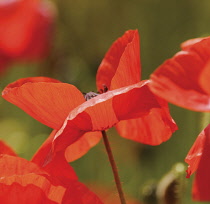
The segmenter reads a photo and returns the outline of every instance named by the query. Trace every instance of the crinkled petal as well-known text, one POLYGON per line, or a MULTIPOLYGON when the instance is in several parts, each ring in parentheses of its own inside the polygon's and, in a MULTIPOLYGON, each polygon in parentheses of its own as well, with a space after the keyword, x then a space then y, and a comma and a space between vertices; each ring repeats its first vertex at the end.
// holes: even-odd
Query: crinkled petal
POLYGON ((155 108, 150 111, 150 113, 141 117, 136 119, 124 120, 116 124, 116 129, 117 127, 118 132, 122 137, 136 141, 142 143, 152 145, 158 145, 168 140, 171 136, 174 131, 178 129, 175 123, 171 117, 168 109, 166 101, 165 104, 160 108, 155 108))
POLYGON ((58 82, 60 81, 44 77, 34 77, 30 78, 19 79, 15 82, 10 84, 4 89, 2 94, 3 98, 17 106, 22 109, 31 116, 40 122, 54 129, 59 129, 70 111, 85 101, 83 94, 74 86, 69 84, 58 82))
MULTIPOLYGON (((120 120, 126 120, 141 117, 150 114, 151 110, 161 108, 161 105, 155 95, 153 95, 151 91, 149 91, 148 85, 149 81, 143 81, 136 84, 122 88, 107 92, 89 100, 79 106, 72 111, 70 113, 61 129, 56 133, 54 141, 54 151, 60 151, 66 148, 77 140, 86 132, 93 131, 100 131, 105 130, 117 124, 120 120)), ((168 128, 173 122, 171 122, 165 126, 168 128)))
POLYGON ((179 106, 189 109, 197 111, 210 111, 210 98, 209 94, 205 90, 205 88, 200 85, 200 81, 199 77, 206 65, 210 59, 210 36, 199 40, 198 42, 192 42, 188 45, 184 45, 184 50, 179 52, 173 57, 162 64, 151 76, 151 82, 150 87, 153 92, 168 101, 179 106))
POLYGON ((196 174, 193 186, 193 198, 194 200, 203 201, 210 201, 210 196, 209 192, 210 186, 210 173, 209 175, 210 169, 210 125, 208 125, 199 135, 189 152, 185 160, 189 165, 188 168, 187 173, 187 177, 189 177, 192 173, 196 172, 196 174))
POLYGON ((30 173, 34 173, 41 174, 45 173, 44 171, 40 169, 40 167, 35 164, 24 159, 19 157, 7 155, 2 155, 4 154, 0 155, 0 169, 1 169, 0 173, 0 177, 6 177, 11 176, 15 174, 16 175, 22 175, 30 173))
POLYGON ((106 54, 98 69, 96 79, 97 87, 99 91, 104 89, 104 85, 110 90, 116 89, 136 83, 140 81, 140 52, 139 39, 139 35, 137 30, 128 30, 122 37, 117 39, 106 54))
POLYGON ((13 156, 17 156, 17 155, 13 150, 13 149, 9 147, 9 146, 5 144, 6 143, 0 140, 0 154, 5 154, 13 156))
POLYGON ((65 194, 63 198, 62 204, 103 204, 103 202, 92 192, 83 184, 79 182, 75 181, 74 183, 72 182, 67 189, 65 194))
POLYGON ((97 131, 95 132, 88 132, 86 133, 82 136, 75 142, 69 146, 67 148, 65 152, 65 157, 68 162, 71 162, 78 159, 88 152, 92 147, 99 143, 100 140, 102 136, 101 132, 97 132, 97 131))
POLYGON ((65 192, 65 188, 61 186, 56 186, 52 185, 48 179, 46 177, 32 173, 31 174, 21 175, 22 176, 15 175, 8 177, 2 177, 0 180, 0 199, 2 203, 7 204, 12 204, 17 203, 26 204, 30 203, 31 204, 60 204, 62 200, 63 196, 65 192))

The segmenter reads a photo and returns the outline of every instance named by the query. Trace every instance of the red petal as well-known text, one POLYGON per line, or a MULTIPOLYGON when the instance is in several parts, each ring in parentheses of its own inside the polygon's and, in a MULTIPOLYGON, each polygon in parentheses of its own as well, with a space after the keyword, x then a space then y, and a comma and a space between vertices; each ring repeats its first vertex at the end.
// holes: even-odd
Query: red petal
POLYGON ((22 158, 14 156, 6 155, 6 154, 4 155, 0 155, 0 169, 1 169, 0 173, 0 177, 6 177, 11 176, 15 174, 16 175, 22 175, 30 173, 38 173, 42 174, 45 173, 44 171, 40 169, 37 165, 22 158))
POLYGON ((73 180, 77 180, 77 176, 75 172, 72 167, 68 164, 64 156, 64 152, 60 152, 54 156, 50 163, 49 164, 48 160, 51 155, 52 149, 51 151, 52 146, 52 142, 57 131, 54 130, 43 144, 39 149, 34 156, 31 161, 34 163, 35 163, 52 176, 54 176, 58 178, 63 184, 67 185, 69 181, 73 180))
MULTIPOLYGON (((100 132, 87 132, 78 140, 69 146, 67 148, 65 152, 65 157, 68 162, 71 162, 78 159, 88 152, 88 151, 100 141, 101 137, 102 136, 100 132)), ((48 157, 49 152, 51 152, 52 144, 52 142, 57 131, 55 129, 39 149, 32 159, 32 161, 40 166, 44 166, 47 163, 48 157)), ((71 175, 69 174, 71 173, 67 172, 68 175, 71 175)))
POLYGON ((168 140, 171 136, 174 131, 177 130, 177 127, 170 115, 167 106, 166 102, 161 108, 152 109, 149 114, 136 119, 124 120, 117 123, 116 127, 118 131, 118 132, 122 137, 136 141, 142 143, 152 145, 158 145, 168 140))
MULTIPOLYGON (((189 49, 197 43, 199 43, 204 39, 206 38, 193 38, 195 39, 191 39, 186 41, 181 44, 181 48, 182 50, 186 50, 189 49)), ((208 38, 207 36, 206 39, 208 38)))
POLYGON ((53 79, 42 77, 35 77, 33 78, 29 78, 21 79, 15 82, 8 85, 3 91, 2 96, 7 100, 22 109, 37 120, 46 125, 54 129, 59 129, 70 111, 85 101, 82 93, 74 86, 69 84, 63 83, 58 83, 59 81, 53 79))
POLYGON ((205 67, 201 73, 199 79, 200 84, 204 91, 209 95, 210 95, 210 79, 209 81, 210 77, 210 59, 205 66, 205 67))
POLYGON ((61 186, 53 186, 45 177, 31 173, 32 174, 28 174, 20 176, 15 175, 8 177, 1 178, 0 183, 0 200, 5 204, 12 204, 17 203, 26 204, 30 203, 31 204, 42 204, 40 203, 47 204, 57 204, 61 203, 63 196, 65 192, 65 188, 61 186))
POLYGON ((137 30, 128 30, 122 37, 117 39, 106 54, 98 69, 96 78, 97 86, 99 91, 104 89, 104 84, 110 90, 116 89, 136 83, 140 81, 140 56, 139 39, 139 35, 137 30))
POLYGON ((210 59, 210 37, 203 39, 196 43, 192 43, 188 46, 184 46, 184 51, 179 52, 172 58, 168 60, 159 67, 151 76, 151 82, 150 86, 153 92, 163 98, 170 102, 185 108, 198 111, 210 111, 210 105, 209 103, 210 99, 209 95, 200 85, 199 81, 199 77, 201 73, 210 59))
MULTIPOLYGON (((58 132, 55 136, 54 145, 55 151, 59 151, 64 149, 68 146, 74 142, 84 134, 84 132, 93 131, 100 131, 105 130, 117 124, 119 121, 124 120, 136 118, 144 116, 150 113, 154 109, 161 108, 162 104, 158 100, 149 90, 148 85, 148 81, 143 81, 136 84, 123 88, 114 90, 100 95, 82 104, 76 108, 72 111, 70 113, 62 128, 58 132)), ((173 121, 168 118, 171 123, 166 125, 167 130, 171 125, 175 126, 173 121)))
MULTIPOLYGON (((61 180, 60 181, 59 174, 48 174, 40 168, 35 164, 31 162, 25 160, 21 158, 7 155, 0 155, 0 178, 0 200, 5 204, 11 204, 15 203, 28 204, 28 203, 37 204, 43 203, 50 204, 57 204, 66 203, 70 204, 81 203, 101 203, 97 196, 94 194, 83 185, 75 180, 72 180, 67 177, 61 180)), ((57 156, 57 161, 54 163, 52 163, 51 169, 53 168, 61 171, 60 174, 64 172, 66 167, 61 164, 57 156)), ((48 170, 47 168, 44 169, 48 170)))
POLYGON ((210 186, 210 173, 209 175, 210 167, 210 125, 208 125, 199 135, 189 152, 185 160, 189 165, 188 168, 187 173, 187 177, 189 177, 192 173, 196 172, 196 175, 195 180, 193 186, 193 197, 195 200, 202 201, 210 201, 210 196, 209 192, 210 186))
POLYGON ((79 139, 75 142, 69 146, 67 148, 65 152, 65 157, 68 162, 71 162, 77 159, 78 159, 88 152, 89 150, 99 142, 102 136, 101 132, 87 132, 79 139))
POLYGON ((11 149, 13 148, 11 148, 2 141, 0 141, 0 154, 7 154, 13 156, 17 156, 16 153, 11 149))
POLYGON ((0 47, 3 52, 12 58, 17 57, 25 57, 22 55, 26 54, 28 56, 33 53, 37 52, 37 47, 43 44, 39 49, 40 53, 36 53, 40 56, 43 52, 42 48, 45 49, 45 45, 49 46, 48 45, 49 35, 51 35, 52 19, 54 18, 54 13, 51 7, 46 3, 42 3, 36 0, 23 0, 19 1, 11 1, 8 3, 0 3, 0 25, 1 23, 0 32, 1 37, 0 42, 0 47), (35 50, 32 51, 26 50, 29 46, 35 50), (38 42, 38 39, 42 41, 38 42), (15 38, 13 37, 15 33, 15 38), (29 51, 29 53, 26 52, 29 51))
POLYGON ((70 186, 68 187, 63 199, 62 204, 103 204, 101 200, 92 192, 84 185, 82 183, 76 182, 72 182, 70 186))

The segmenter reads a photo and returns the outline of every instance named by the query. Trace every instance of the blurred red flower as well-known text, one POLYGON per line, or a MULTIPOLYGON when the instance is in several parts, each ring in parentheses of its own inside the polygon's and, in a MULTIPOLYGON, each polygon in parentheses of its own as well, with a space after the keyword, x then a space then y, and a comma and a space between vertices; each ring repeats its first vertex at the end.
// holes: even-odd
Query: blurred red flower
POLYGON ((33 117, 44 124, 58 131, 43 145, 44 151, 49 151, 48 146, 53 140, 53 152, 62 151, 73 144, 80 155, 74 152, 75 154, 66 153, 67 160, 70 161, 85 153, 88 149, 99 141, 101 134, 99 131, 105 130, 116 125, 119 132, 123 137, 136 141, 152 145, 157 145, 169 139, 171 135, 177 128, 176 124, 171 117, 166 102, 152 93, 148 88, 149 80, 140 81, 139 42, 139 38, 138 31, 134 30, 128 31, 111 46, 100 66, 97 75, 97 88, 102 93, 86 101, 83 95, 77 88, 72 85, 60 82, 51 78, 38 77, 21 79, 8 85, 3 92, 3 97, 10 102, 16 105, 33 117), (93 139, 88 137, 94 133, 93 139), (86 133, 86 137, 80 137, 86 133), (80 144, 74 144, 76 140, 80 144))
POLYGON ((154 93, 172 103, 182 107, 196 111, 210 111, 210 82, 209 78, 210 74, 210 37, 192 39, 185 42, 181 45, 182 51, 179 52, 170 59, 166 60, 163 64, 159 66, 157 70, 151 75, 151 79, 150 88, 154 93))
POLYGON ((73 204, 77 203, 84 204, 102 204, 99 198, 93 193, 84 185, 82 183, 78 182, 77 177, 73 170, 63 158, 61 154, 55 161, 52 161, 53 165, 43 168, 30 161, 24 159, 16 156, 15 152, 4 143, 0 141, 0 170, 0 197, 1 203, 8 204, 15 204, 17 203, 26 204, 30 203, 35 204, 73 204))
MULTIPOLYGON (((181 44, 182 50, 162 64, 151 76, 151 82, 149 86, 154 93, 174 104, 195 111, 210 111, 210 41, 210 37, 206 37, 204 38, 198 38, 189 40, 181 44)), ((187 156, 185 161, 189 164, 188 171, 188 177, 194 172, 196 171, 196 176, 193 188, 193 197, 195 200, 206 201, 210 201, 208 189, 210 189, 210 178, 208 173, 209 169, 209 162, 208 157, 210 156, 209 147, 209 130, 210 126, 208 126, 198 137, 196 141, 187 156)))
POLYGON ((210 187, 210 173, 209 175, 210 167, 210 125, 208 125, 199 135, 196 140, 186 157, 185 161, 189 164, 187 172, 187 177, 189 178, 195 171, 196 173, 192 191, 193 193, 193 199, 199 201, 210 201, 210 195, 209 191, 210 187))
POLYGON ((0 72, 6 66, 12 62, 20 61, 36 60, 44 58, 48 55, 52 38, 53 31, 53 27, 55 15, 55 9, 52 3, 46 0, 12 0, 8 1, 4 0, 0 2, 0 72), (8 63, 1 63, 5 61, 8 63))

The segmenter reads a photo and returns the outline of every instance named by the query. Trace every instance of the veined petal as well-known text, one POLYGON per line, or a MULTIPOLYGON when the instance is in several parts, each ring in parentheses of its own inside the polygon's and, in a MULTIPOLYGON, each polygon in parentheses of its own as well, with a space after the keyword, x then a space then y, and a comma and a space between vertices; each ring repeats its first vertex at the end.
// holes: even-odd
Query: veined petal
POLYGON ((188 45, 184 45, 184 50, 179 52, 173 57, 162 64, 151 76, 151 82, 150 87, 153 92, 168 101, 182 107, 193 110, 198 111, 210 111, 210 97, 208 93, 206 93, 205 88, 200 85, 200 75, 210 59, 210 36, 199 40, 198 42, 192 42, 188 45))
POLYGON ((44 77, 33 77, 31 78, 26 78, 18 80, 15 82, 10 84, 4 89, 2 94, 3 98, 17 106, 22 109, 31 116, 40 122, 54 129, 59 129, 70 111, 85 101, 83 94, 74 86, 69 84, 58 82, 60 81, 44 77))
POLYGON ((155 108, 150 111, 150 113, 139 118, 120 121, 120 122, 116 124, 116 127, 119 134, 120 135, 125 138, 133 140, 144 144, 154 145, 158 145, 168 140, 171 136, 173 132, 177 130, 177 127, 175 123, 171 117, 168 110, 166 102, 165 103, 161 108, 155 108))
POLYGON ((99 67, 96 78, 97 87, 99 91, 104 89, 104 85, 110 90, 116 89, 136 83, 140 81, 140 74, 141 69, 140 64, 140 52, 139 39, 139 35, 137 30, 128 30, 122 37, 117 39, 113 44, 106 54, 99 67))
POLYGON ((88 152, 92 147, 99 143, 100 140, 102 136, 101 132, 97 132, 97 131, 95 132, 88 132, 86 133, 82 136, 75 142, 69 146, 67 148, 65 152, 65 157, 68 162, 71 162, 78 159, 88 152))
MULTIPOLYGON (((88 151, 100 141, 101 137, 102 137, 101 132, 87 132, 79 139, 75 142, 68 146, 66 150, 65 151, 65 158, 67 161, 65 162, 71 162, 78 159, 88 152, 88 151)), ((52 149, 52 142, 56 133, 58 132, 55 129, 45 141, 35 154, 32 159, 32 161, 40 166, 45 166, 48 160, 48 155, 51 153, 52 149)), ((68 169, 70 170, 66 171, 67 175, 67 177, 71 175, 70 173, 71 171, 70 167, 66 168, 62 168, 64 169, 68 169)), ((64 174, 63 170, 60 174, 64 174)), ((74 173, 72 178, 73 180, 74 178, 74 173)))
POLYGON ((17 156, 17 154, 11 149, 13 148, 11 148, 2 141, 0 139, 0 154, 5 154, 13 156, 17 156))
POLYGON ((189 152, 186 158, 185 157, 185 162, 189 164, 187 172, 187 177, 189 177, 192 173, 196 172, 195 180, 194 181, 192 193, 193 193, 193 198, 194 200, 203 201, 210 201, 210 196, 209 192, 210 186, 210 173, 209 175, 210 168, 210 164, 209 166, 210 160, 210 125, 208 125, 199 135, 189 152))
POLYGON ((84 132, 95 131, 100 131, 105 130, 117 124, 119 121, 137 118, 150 114, 151 110, 162 107, 158 100, 156 96, 149 90, 148 85, 149 81, 143 81, 136 84, 104 93, 87 101, 76 108, 72 111, 70 113, 61 129, 56 133, 54 141, 54 151, 61 151, 74 142, 84 134, 84 132))

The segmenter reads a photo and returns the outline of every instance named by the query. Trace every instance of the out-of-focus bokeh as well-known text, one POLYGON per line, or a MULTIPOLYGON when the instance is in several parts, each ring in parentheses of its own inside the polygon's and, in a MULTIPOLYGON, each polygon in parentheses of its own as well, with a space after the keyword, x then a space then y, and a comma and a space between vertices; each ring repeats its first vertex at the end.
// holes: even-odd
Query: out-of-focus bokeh
MULTIPOLYGON (((51 50, 48 58, 40 62, 19 62, 10 64, 1 76, 1 90, 8 84, 20 78, 41 75, 55 78, 75 85, 83 92, 96 91, 95 80, 96 71, 110 45, 128 29, 138 29, 140 34, 142 74, 142 79, 147 79, 152 72, 165 60, 173 56, 179 49, 180 43, 188 39, 210 35, 210 10, 210 0, 179 0, 175 1, 159 0, 139 0, 127 1, 95 0, 59 1, 54 0, 57 16, 51 50)), ((145 204, 156 204, 154 192, 155 187, 160 185, 160 180, 168 175, 176 163, 182 162, 197 136, 208 121, 208 116, 170 105, 171 113, 179 128, 170 140, 158 146, 150 146, 136 143, 119 137, 114 129, 107 131, 109 136, 118 167, 123 186, 127 196, 145 204)), ((20 156, 29 159, 47 137, 51 130, 33 119, 18 108, 0 98, 0 137, 16 150, 20 156)), ((89 185, 92 189, 100 187, 101 191, 109 189, 116 196, 114 180, 105 150, 102 142, 92 149, 84 157, 72 163, 81 181, 89 185)), ((176 196, 182 196, 182 204, 191 204, 200 202, 193 202, 191 198, 192 179, 186 179, 185 185, 176 196)), ((178 171, 184 171, 182 166, 178 166, 178 171)))

